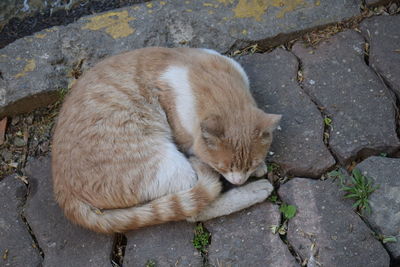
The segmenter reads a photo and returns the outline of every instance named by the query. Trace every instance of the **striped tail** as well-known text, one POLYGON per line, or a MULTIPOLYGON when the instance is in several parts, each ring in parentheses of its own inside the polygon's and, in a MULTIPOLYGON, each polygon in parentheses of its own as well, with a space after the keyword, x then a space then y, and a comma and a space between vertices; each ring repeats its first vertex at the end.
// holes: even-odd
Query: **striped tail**
POLYGON ((164 223, 166 222, 184 220, 197 214, 218 197, 222 188, 218 178, 210 176, 202 176, 193 188, 173 194, 167 195, 144 204, 128 208, 99 211, 94 209, 86 203, 76 199, 71 199, 63 206, 66 217, 72 221, 84 227, 97 232, 106 233, 123 232, 136 229, 141 227, 164 223))

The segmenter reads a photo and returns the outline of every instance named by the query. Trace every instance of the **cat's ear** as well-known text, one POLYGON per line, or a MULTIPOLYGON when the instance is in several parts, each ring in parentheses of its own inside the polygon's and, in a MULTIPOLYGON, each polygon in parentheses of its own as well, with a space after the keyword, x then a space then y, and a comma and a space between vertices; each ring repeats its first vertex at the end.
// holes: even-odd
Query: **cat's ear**
POLYGON ((221 123, 221 119, 220 116, 214 115, 210 115, 212 116, 209 116, 200 123, 201 134, 203 139, 207 145, 211 148, 215 148, 218 143, 220 142, 224 135, 224 129, 221 123))
POLYGON ((282 117, 282 115, 264 113, 259 120, 258 123, 256 127, 255 134, 260 138, 266 143, 268 143, 272 136, 272 132, 277 128, 282 117))

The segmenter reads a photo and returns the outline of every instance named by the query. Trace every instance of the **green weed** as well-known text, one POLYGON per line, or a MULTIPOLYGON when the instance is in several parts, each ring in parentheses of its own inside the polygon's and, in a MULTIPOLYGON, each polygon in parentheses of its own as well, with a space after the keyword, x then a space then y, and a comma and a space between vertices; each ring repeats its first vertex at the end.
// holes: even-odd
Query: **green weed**
POLYGON ((295 206, 291 205, 290 205, 283 203, 280 207, 279 209, 280 211, 283 215, 286 220, 288 220, 292 218, 296 215, 297 208, 295 206))
POLYGON ((362 174, 360 170, 354 168, 350 177, 342 172, 338 171, 333 171, 328 173, 328 176, 339 179, 342 191, 346 193, 344 197, 353 199, 355 202, 352 206, 361 212, 367 211, 366 212, 370 213, 371 211, 368 198, 379 186, 374 186, 372 180, 362 174), (347 176, 350 180, 350 183, 346 183, 347 176))
POLYGON ((273 173, 279 170, 279 168, 280 168, 278 164, 274 163, 268 163, 267 165, 268 173, 273 173))
POLYGON ((274 190, 267 199, 269 201, 272 203, 276 204, 280 204, 277 202, 280 202, 278 198, 278 196, 276 192, 274 190))
POLYGON ((331 118, 327 117, 326 116, 323 120, 325 125, 327 126, 331 126, 332 120, 331 118))
POLYGON ((202 253, 204 253, 203 254, 207 252, 207 246, 210 244, 211 234, 203 227, 204 226, 200 223, 196 225, 194 232, 195 232, 193 240, 193 243, 194 247, 202 253))
POLYGON ((392 243, 397 242, 397 238, 393 236, 383 236, 382 240, 383 244, 390 243, 392 243))
POLYGON ((145 265, 145 267, 155 267, 156 265, 155 261, 153 260, 148 260, 145 265))

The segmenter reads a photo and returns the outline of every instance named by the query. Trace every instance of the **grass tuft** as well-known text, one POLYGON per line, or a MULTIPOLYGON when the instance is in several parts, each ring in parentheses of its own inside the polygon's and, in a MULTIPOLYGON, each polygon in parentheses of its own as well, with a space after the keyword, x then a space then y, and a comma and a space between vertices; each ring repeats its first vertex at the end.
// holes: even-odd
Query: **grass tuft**
POLYGON ((203 254, 206 254, 207 252, 207 248, 210 243, 211 239, 211 234, 207 231, 209 230, 205 229, 202 223, 198 223, 196 226, 194 231, 193 246, 203 254))
POLYGON ((362 213, 365 212, 371 213, 371 209, 369 203, 369 196, 379 187, 373 185, 373 181, 369 178, 363 175, 362 175, 361 171, 355 168, 352 172, 350 177, 350 182, 346 182, 346 177, 347 175, 339 171, 333 171, 327 174, 331 177, 339 179, 341 186, 341 190, 345 192, 344 198, 349 198, 354 200, 353 208, 362 213))

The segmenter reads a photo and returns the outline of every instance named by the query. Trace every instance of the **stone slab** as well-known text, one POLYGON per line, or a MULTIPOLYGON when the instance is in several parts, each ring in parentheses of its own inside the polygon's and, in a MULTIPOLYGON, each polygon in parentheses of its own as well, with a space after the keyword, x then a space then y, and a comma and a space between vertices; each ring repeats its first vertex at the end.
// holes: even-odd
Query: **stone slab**
POLYGON ((372 212, 370 214, 366 213, 366 219, 368 222, 377 232, 386 236, 393 236, 397 238, 397 242, 393 243, 386 243, 386 246, 393 257, 400 259, 400 178, 400 159, 396 158, 374 157, 370 157, 356 166, 362 173, 364 175, 372 179, 379 188, 368 197, 372 212))
POLYGON ((302 63, 304 79, 303 87, 308 93, 324 110, 332 119, 332 128, 329 141, 330 148, 342 164, 346 164, 358 157, 366 157, 372 154, 378 154, 382 152, 390 153, 399 148, 400 144, 396 134, 395 101, 392 95, 372 69, 367 66, 364 61, 364 39, 357 32, 349 30, 338 34, 319 45, 316 49, 304 47, 303 43, 296 43, 293 48, 294 53, 299 57, 302 63))
POLYGON ((34 242, 28 231, 28 227, 23 221, 21 217, 21 211, 26 193, 26 186, 14 176, 9 176, 0 180, 0 264, 2 266, 30 266, 35 267, 40 265, 42 261, 39 251, 35 246, 34 242))
POLYGON ((318 177, 328 169, 335 164, 335 160, 329 152, 323 142, 323 119, 317 108, 299 86, 297 82, 298 61, 292 53, 280 49, 276 49, 270 53, 249 55, 240 59, 241 62, 249 76, 252 93, 259 107, 268 113, 283 114, 280 125, 282 130, 275 131, 271 151, 275 154, 268 159, 275 162, 287 173, 297 176, 303 176, 318 177))
POLYGON ((33 159, 28 162, 25 172, 29 179, 31 190, 27 200, 25 211, 27 219, 35 235, 40 246, 44 253, 44 258, 43 267, 59 266, 84 267, 111 266, 111 260, 110 258, 112 249, 113 241, 112 236, 103 235, 95 233, 72 224, 64 217, 61 210, 53 198, 51 175, 51 162, 49 156, 37 159, 33 159))
POLYGON ((148 261, 153 261, 158 266, 191 266, 198 267, 202 266, 203 260, 199 252, 194 247, 192 243, 195 225, 187 222, 174 222, 165 224, 141 229, 130 232, 126 235, 128 241, 123 262, 124 266, 145 266, 148 261))
POLYGON ((55 100, 47 94, 68 86, 66 81, 71 69, 82 64, 83 70, 103 57, 136 48, 151 46, 184 46, 213 48, 223 53, 237 47, 242 47, 254 41, 270 40, 281 43, 300 34, 304 30, 347 19, 359 14, 359 1, 332 0, 328 1, 303 0, 261 1, 250 2, 243 0, 182 1, 154 1, 82 18, 67 26, 56 27, 39 32, 32 36, 20 39, 0 50, 0 67, 3 77, 0 81, 0 116, 29 111, 38 105, 31 104, 32 101, 47 103, 55 100), (19 110, 13 103, 36 94, 36 99, 24 102, 24 110, 19 110))
POLYGON ((57 91, 68 87, 68 71, 65 65, 59 64, 62 60, 62 55, 60 51, 59 32, 53 29, 51 32, 45 32, 52 41, 44 42, 38 37, 31 37, 17 40, 12 45, 0 50, 0 70, 1 74, 0 83, 0 116, 9 115, 28 112, 38 107, 45 106, 56 101, 59 97, 57 91))
POLYGON ((379 241, 375 239, 371 231, 352 209, 350 205, 343 200, 343 194, 335 183, 330 179, 324 181, 299 178, 294 178, 280 187, 278 192, 282 200, 286 203, 297 206, 297 213, 294 218, 289 220, 287 236, 289 243, 293 246, 294 250, 300 254, 302 258, 319 262, 323 266, 340 266, 344 267, 361 266, 389 266, 390 258, 388 254, 379 241))
POLYGON ((383 76, 385 80, 396 93, 400 99, 400 27, 399 29, 400 21, 400 15, 395 15, 393 16, 383 16, 375 17, 364 20, 361 24, 361 29, 363 34, 368 40, 370 45, 369 56, 369 63, 379 74, 383 76))
POLYGON ((271 226, 280 224, 280 213, 277 206, 269 202, 265 202, 234 214, 209 221, 205 223, 206 228, 212 233, 212 239, 208 250, 209 260, 212 266, 251 266, 263 266, 267 267, 282 266, 288 267, 295 266, 299 266, 295 259, 290 253, 287 247, 280 238, 278 234, 273 234, 270 229, 271 226))

